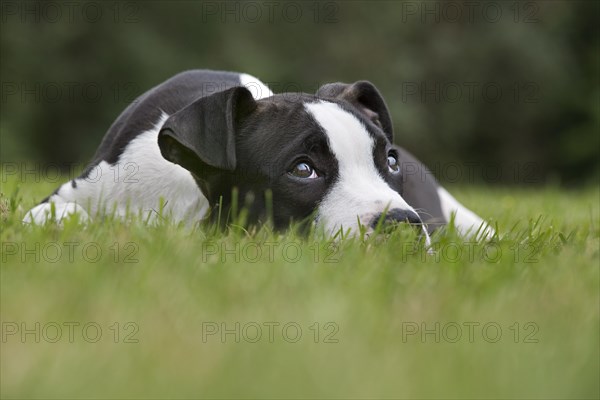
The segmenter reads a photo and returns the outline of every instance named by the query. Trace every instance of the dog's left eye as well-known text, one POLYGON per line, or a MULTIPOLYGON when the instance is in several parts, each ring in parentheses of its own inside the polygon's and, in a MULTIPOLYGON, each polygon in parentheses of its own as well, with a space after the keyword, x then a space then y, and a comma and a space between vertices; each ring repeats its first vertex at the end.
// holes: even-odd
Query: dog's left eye
POLYGON ((389 154, 387 158, 388 169, 390 173, 395 174, 399 173, 400 171, 400 166, 397 159, 395 155, 391 154, 389 154))
POLYGON ((294 176, 298 178, 307 179, 314 179, 319 178, 315 170, 312 166, 305 162, 301 162, 296 165, 289 173, 294 176))

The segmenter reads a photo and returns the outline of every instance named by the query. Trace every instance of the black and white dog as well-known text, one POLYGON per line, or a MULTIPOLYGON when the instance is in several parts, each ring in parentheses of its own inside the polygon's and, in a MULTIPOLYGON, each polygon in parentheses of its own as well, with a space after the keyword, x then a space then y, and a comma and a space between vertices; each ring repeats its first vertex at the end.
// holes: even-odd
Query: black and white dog
POLYGON ((202 220, 215 206, 226 212, 234 201, 232 191, 235 187, 241 206, 247 204, 251 221, 260 222, 269 210, 276 227, 285 227, 292 221, 311 219, 333 234, 341 230, 357 233, 359 226, 372 230, 378 223, 405 222, 418 225, 428 233, 454 216, 457 228, 463 233, 474 232, 482 227, 488 234, 493 231, 476 215, 462 206, 440 186, 422 164, 406 151, 394 145, 392 122, 388 109, 380 93, 370 82, 362 81, 351 84, 335 83, 323 85, 315 95, 301 93, 273 94, 266 85, 248 74, 200 70, 181 73, 148 91, 126 108, 109 129, 90 165, 81 176, 63 185, 26 215, 24 222, 40 224, 51 218, 60 219, 77 212, 82 220, 107 213, 124 216, 131 212, 142 213, 151 219, 158 215, 168 215, 176 221, 194 222, 202 220), (403 173, 403 167, 410 166, 411 174, 403 173))

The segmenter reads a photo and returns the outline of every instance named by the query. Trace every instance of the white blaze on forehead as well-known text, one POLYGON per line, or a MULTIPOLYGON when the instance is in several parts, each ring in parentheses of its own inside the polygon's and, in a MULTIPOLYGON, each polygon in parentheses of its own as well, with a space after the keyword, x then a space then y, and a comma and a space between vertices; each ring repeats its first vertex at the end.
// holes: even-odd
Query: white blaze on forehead
POLYGON ((373 153, 374 141, 360 121, 353 115, 345 111, 334 103, 320 102, 305 105, 306 109, 310 112, 326 133, 331 150, 337 158, 340 171, 340 177, 344 178, 347 176, 342 172, 351 172, 351 170, 367 168, 371 173, 378 174, 373 161, 373 153))
POLYGON ((405 210, 413 210, 398 193, 387 184, 377 170, 373 157, 374 141, 364 125, 353 115, 334 103, 321 101, 304 105, 306 109, 322 127, 327 137, 330 148, 337 161, 339 169, 339 178, 323 199, 319 207, 319 217, 323 219, 328 230, 333 231, 341 228, 355 230, 358 226, 357 217, 364 226, 370 224, 371 220, 384 211, 399 208, 405 210))

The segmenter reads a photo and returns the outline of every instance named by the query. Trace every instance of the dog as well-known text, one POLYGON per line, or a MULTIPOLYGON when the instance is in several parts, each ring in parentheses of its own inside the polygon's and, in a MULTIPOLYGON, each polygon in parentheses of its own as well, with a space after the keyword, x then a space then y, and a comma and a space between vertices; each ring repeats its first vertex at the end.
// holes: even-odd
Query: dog
POLYGON ((293 221, 309 220, 323 227, 326 232, 333 235, 341 230, 348 233, 371 232, 378 226, 404 222, 417 226, 427 238, 429 234, 452 218, 457 229, 464 234, 492 230, 482 219, 463 206, 439 184, 425 166, 407 151, 394 144, 392 120, 387 105, 377 88, 368 81, 325 84, 315 94, 293 93, 275 94, 262 82, 249 74, 206 70, 191 70, 179 74, 143 94, 128 106, 108 130, 88 168, 78 177, 64 184, 25 215, 24 223, 41 224, 51 218, 59 221, 76 212, 83 221, 109 213, 124 217, 134 211, 151 220, 162 215, 185 223, 201 221, 208 215, 226 214, 239 204, 247 207, 248 221, 263 222, 269 213, 275 228, 285 228, 293 221))

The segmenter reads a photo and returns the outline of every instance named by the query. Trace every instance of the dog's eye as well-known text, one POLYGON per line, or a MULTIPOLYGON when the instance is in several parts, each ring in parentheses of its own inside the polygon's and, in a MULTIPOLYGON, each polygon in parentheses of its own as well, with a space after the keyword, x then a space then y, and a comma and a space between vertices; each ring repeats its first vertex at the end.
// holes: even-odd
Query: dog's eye
POLYGON ((305 162, 301 162, 296 165, 289 173, 294 176, 299 178, 308 179, 312 179, 319 178, 314 168, 305 162))
POLYGON ((400 166, 397 159, 395 155, 391 154, 389 154, 387 158, 387 161, 389 172, 393 174, 396 174, 400 172, 400 166))

